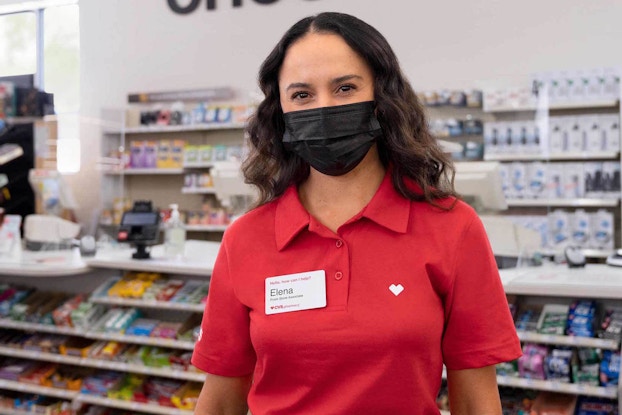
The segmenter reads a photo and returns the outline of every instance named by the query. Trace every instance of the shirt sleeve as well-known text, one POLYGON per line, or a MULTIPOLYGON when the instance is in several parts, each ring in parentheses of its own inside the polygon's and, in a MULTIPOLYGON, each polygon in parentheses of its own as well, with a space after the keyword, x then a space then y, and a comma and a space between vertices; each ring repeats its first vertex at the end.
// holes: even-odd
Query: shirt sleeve
POLYGON ((456 370, 482 367, 516 359, 521 356, 522 352, 493 254, 483 225, 479 217, 475 216, 463 232, 456 248, 453 269, 453 284, 445 299, 445 328, 442 343, 444 363, 448 369, 456 370))
POLYGON ((249 309, 241 303, 236 295, 229 270, 225 236, 221 245, 214 267, 202 321, 200 334, 192 356, 192 364, 205 372, 222 376, 244 376, 252 373, 255 365, 256 358, 250 337, 250 324, 249 309))

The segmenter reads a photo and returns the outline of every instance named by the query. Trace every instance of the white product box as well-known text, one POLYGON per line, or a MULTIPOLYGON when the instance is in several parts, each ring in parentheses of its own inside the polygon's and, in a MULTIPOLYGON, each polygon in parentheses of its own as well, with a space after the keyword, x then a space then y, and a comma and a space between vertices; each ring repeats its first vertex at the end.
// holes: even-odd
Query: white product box
POLYGON ((603 167, 602 173, 603 189, 603 197, 609 199, 620 199, 620 162, 607 161, 602 163, 603 167))
POLYGON ((513 198, 522 198, 526 196, 526 188, 527 184, 526 171, 526 163, 520 162, 512 162, 510 166, 510 192, 513 198))
POLYGON ((564 140, 565 142, 565 132, 564 117, 551 117, 549 120, 549 132, 548 136, 549 140, 549 149, 551 154, 559 154, 565 152, 564 140))
POLYGON ((586 98, 590 100, 602 100, 604 91, 604 68, 594 68, 587 71, 588 75, 587 77, 588 81, 587 90, 587 94, 586 98))
POLYGON ((565 248, 569 244, 570 238, 570 217, 567 212, 560 210, 555 210, 548 215, 548 231, 549 229, 548 239, 549 247, 553 249, 558 250, 565 248))
POLYGON ((578 209, 570 216, 571 234, 571 240, 572 244, 583 248, 589 248, 591 241, 591 229, 592 229, 590 216, 584 209, 578 209))
POLYGON ((555 73, 554 75, 557 80, 557 87, 553 95, 553 100, 559 102, 565 102, 569 101, 571 97, 572 75, 567 71, 563 70, 555 73))
POLYGON ((548 172, 547 164, 542 162, 532 162, 527 164, 527 182, 526 197, 538 199, 542 199, 547 197, 547 170, 548 172))
POLYGON ((604 68, 603 73, 604 84, 603 85, 603 98, 612 99, 619 99, 620 95, 620 68, 614 67, 609 68, 604 68))
POLYGON ((498 154, 508 154, 511 150, 511 123, 497 123, 498 152, 498 154))
POLYGON ((616 114, 607 114, 605 115, 600 115, 599 117, 601 128, 604 134, 606 152, 607 151, 617 152, 620 151, 620 116, 616 114))
POLYGON ((513 122, 511 126, 512 130, 511 143, 511 152, 518 154, 525 154, 527 147, 527 132, 524 123, 520 122, 513 122))
POLYGON ((565 199, 569 199, 584 198, 585 194, 584 179, 584 163, 563 163, 563 180, 562 185, 564 190, 563 194, 565 199))
POLYGON ((521 123, 521 130, 524 130, 525 137, 524 154, 538 154, 541 152, 540 143, 539 132, 536 126, 535 121, 526 121, 521 123))
POLYGON ((499 163, 499 171, 501 178, 502 188, 504 195, 506 199, 512 198, 510 186, 510 167, 511 167, 509 163, 499 163))
POLYGON ((585 153, 592 154, 605 151, 605 137, 601 127, 601 121, 599 115, 595 115, 591 116, 581 116, 577 117, 585 138, 585 153))
POLYGON ((498 127, 497 123, 491 122, 485 122, 484 125, 484 149, 485 155, 495 155, 499 153, 499 148, 498 127))
POLYGON ((563 163, 549 163, 547 171, 547 180, 546 193, 548 198, 553 199, 560 199, 564 198, 564 190, 563 186, 564 174, 564 167, 563 163))
POLYGON ((583 70, 576 70, 572 71, 568 71, 568 82, 570 82, 569 96, 569 100, 574 101, 583 101, 586 99, 588 91, 588 72, 583 70))
POLYGON ((585 198, 602 198, 604 194, 603 183, 603 162, 585 162, 584 165, 584 180, 585 198))
POLYGON ((601 249, 610 250, 614 248, 614 216, 612 212, 600 209, 592 215, 592 227, 591 234, 592 236, 590 246, 595 249, 601 249))
POLYGON ((585 148, 583 130, 580 121, 579 117, 568 117, 565 124, 567 133, 568 140, 567 147, 567 151, 575 153, 583 152, 585 148))

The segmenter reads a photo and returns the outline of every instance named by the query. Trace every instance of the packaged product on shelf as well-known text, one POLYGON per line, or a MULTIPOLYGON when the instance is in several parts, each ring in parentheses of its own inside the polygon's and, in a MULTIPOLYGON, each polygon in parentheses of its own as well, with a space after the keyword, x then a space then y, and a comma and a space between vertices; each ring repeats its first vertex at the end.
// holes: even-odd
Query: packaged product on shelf
POLYGON ((76 328, 88 329, 94 326, 105 313, 106 309, 103 305, 90 303, 91 302, 82 302, 75 310, 71 311, 71 318, 72 326, 76 328))
POLYGON ((597 114, 592 116, 578 116, 581 129, 585 137, 585 152, 592 154, 606 151, 605 135, 601 128, 600 122, 600 118, 597 114))
POLYGON ((30 338, 22 344, 22 349, 27 350, 48 353, 60 353, 60 347, 65 344, 69 337, 62 335, 56 334, 52 334, 36 333, 30 338))
POLYGON ((145 141, 132 140, 129 145, 130 151, 130 168, 140 168, 144 167, 145 163, 145 152, 146 146, 145 141))
POLYGON ((526 164, 522 162, 512 162, 510 166, 510 192, 513 198, 524 198, 526 195, 527 182, 526 171, 526 164))
POLYGON ((122 382, 124 375, 118 372, 110 371, 98 371, 84 378, 82 384, 80 391, 81 393, 105 397, 108 391, 117 387, 122 382))
POLYGON ((600 380, 601 386, 617 386, 619 381, 620 361, 620 351, 604 350, 603 355, 600 366, 600 380))
POLYGON ((213 152, 213 146, 211 145, 200 145, 198 149, 198 161, 201 163, 209 163, 215 160, 213 152))
POLYGON ((600 364, 601 358, 599 350, 591 348, 577 348, 577 359, 573 362, 572 373, 572 382, 578 384, 583 384, 595 386, 599 386, 600 382, 599 380, 600 364))
POLYGON ((542 310, 538 323, 538 332, 544 334, 563 335, 565 334, 569 311, 569 306, 562 304, 545 304, 542 310))
POLYGON ((567 331, 567 335, 583 337, 594 337, 595 332, 594 329, 596 322, 596 304, 594 300, 581 300, 579 301, 574 301, 570 306, 568 316, 567 331))
POLYGON ((143 168, 150 168, 152 169, 157 167, 158 157, 158 142, 154 140, 144 140, 144 153, 143 164, 140 166, 143 168))
POLYGON ((567 148, 569 152, 578 153, 583 152, 586 148, 584 140, 583 128, 582 127, 580 117, 567 117, 568 137, 568 146, 567 148))
POLYGON ((151 332, 155 329, 159 322, 158 320, 143 318, 138 318, 133 321, 125 331, 125 334, 129 335, 144 336, 150 336, 151 332))
POLYGON ((570 240, 570 215, 566 212, 560 209, 556 209, 548 215, 548 221, 549 235, 548 240, 551 248, 557 250, 562 249, 567 246, 570 240))
POLYGON ((594 397, 580 396, 577 403, 575 415, 618 415, 618 403, 610 399, 594 397))
POLYGON ((583 167, 584 175, 584 180, 585 198, 602 198, 604 194, 603 179, 603 162, 586 162, 583 167))
POLYGON ((192 314, 187 318, 179 328, 176 338, 180 340, 184 340, 194 342, 198 341, 198 333, 200 329, 202 315, 198 314, 192 314))
POLYGON ((523 347, 523 355, 518 360, 519 373, 521 378, 544 380, 546 377, 544 365, 545 358, 548 354, 548 350, 545 346, 533 344, 525 344, 523 347))
POLYGON ((198 371, 191 363, 192 351, 173 350, 169 356, 169 361, 170 365, 173 370, 187 371, 189 370, 194 371, 198 371))
POLYGON ((585 183, 583 168, 583 163, 563 163, 563 173, 562 180, 563 194, 565 199, 572 199, 583 198, 585 194, 584 182, 585 183))
POLYGON ((564 117, 550 117, 549 122, 549 132, 548 136, 549 144, 549 150, 552 155, 559 154, 567 151, 567 135, 565 119, 564 117))
POLYGON ((72 327, 73 325, 71 318, 71 313, 83 302, 85 298, 85 294, 77 294, 67 300, 58 307, 52 312, 52 317, 55 325, 61 327, 72 327))
POLYGON ((571 369, 573 362, 573 351, 570 349, 565 349, 553 348, 547 355, 544 360, 545 376, 547 380, 567 383, 571 383, 571 369))
POLYGON ((518 331, 535 332, 537 331, 538 322, 542 311, 542 305, 534 305, 524 304, 526 305, 521 305, 517 313, 517 316, 515 320, 515 324, 518 331))
POLYGON ((621 167, 619 162, 614 162, 608 161, 603 163, 602 177, 603 185, 603 194, 604 198, 611 199, 620 199, 621 173, 620 171, 621 167))
POLYGON ((606 114, 598 116, 601 123, 601 129, 603 130, 605 137, 605 145, 606 151, 617 152, 620 150, 620 116, 617 114, 606 114))
POLYGON ((171 146, 171 141, 167 139, 159 139, 157 146, 157 161, 155 167, 160 168, 170 168, 171 146))
POLYGON ((541 199, 546 197, 547 189, 546 190, 547 178, 547 173, 548 169, 545 163, 537 161, 537 162, 526 163, 527 184, 526 195, 529 198, 541 199))
POLYGON ((618 307, 610 307, 605 310, 601 323, 600 321, 598 332, 598 337, 608 339, 613 339, 619 341, 622 339, 622 308, 618 307))
POLYGON ((172 339, 177 339, 177 334, 182 326, 182 323, 176 322, 159 322, 156 326, 151 332, 150 337, 172 339))
POLYGON ((570 215, 571 237, 571 244, 577 246, 584 248, 588 248, 590 246, 591 236, 591 221, 590 216, 584 209, 577 209, 574 213, 570 215))
POLYGON ((12 287, 4 291, 2 295, 3 299, 0 303, 0 317, 7 317, 11 311, 14 305, 18 303, 29 296, 34 290, 30 288, 22 288, 12 287))
POLYGON ((79 367, 65 367, 61 366, 49 377, 45 386, 68 390, 79 391, 82 386, 82 381, 85 377, 93 374, 95 370, 91 368, 79 367))
POLYGON ((156 368, 171 367, 170 358, 172 351, 158 347, 153 347, 147 354, 143 356, 143 363, 147 366, 156 368))
POLYGON ((26 373, 21 374, 18 378, 19 382, 32 384, 39 385, 43 385, 47 383, 47 379, 57 370, 58 364, 55 363, 43 362, 36 363, 34 368, 26 373))
POLYGON ((592 248, 599 249, 612 250, 614 247, 614 216, 612 212, 600 209, 592 215, 592 239, 591 244, 592 248))
POLYGON ((184 148, 186 144, 186 141, 181 139, 174 139, 172 141, 169 154, 168 165, 171 168, 182 168, 184 163, 184 148))
POLYGON ((177 292, 184 284, 184 282, 180 280, 169 280, 164 287, 156 294, 155 299, 159 301, 169 301, 177 292))
POLYGON ((61 354, 69 356, 73 356, 85 358, 88 357, 92 346, 95 344, 95 340, 81 337, 71 337, 63 344, 61 344, 59 350, 61 354))
POLYGON ((603 78, 604 82, 603 87, 603 97, 611 99, 618 99, 620 94, 620 68, 616 67, 612 67, 608 68, 603 68, 603 78))
POLYGON ((197 145, 192 145, 187 143, 184 148, 184 166, 195 164, 196 164, 200 161, 199 158, 199 148, 201 148, 197 145))
POLYGON ((171 401, 175 407, 184 410, 192 411, 196 406, 201 389, 201 385, 197 383, 188 382, 176 391, 171 397, 171 401))
POLYGON ((213 146, 213 161, 227 161, 227 146, 225 145, 217 145, 213 146))

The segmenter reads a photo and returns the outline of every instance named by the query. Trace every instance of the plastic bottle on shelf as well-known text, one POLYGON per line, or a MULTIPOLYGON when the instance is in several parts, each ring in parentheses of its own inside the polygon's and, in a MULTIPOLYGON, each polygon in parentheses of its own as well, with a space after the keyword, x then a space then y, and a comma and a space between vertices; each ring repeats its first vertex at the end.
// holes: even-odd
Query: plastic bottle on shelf
POLYGON ((177 204, 170 204, 171 211, 171 215, 169 219, 165 224, 165 239, 164 244, 165 252, 165 256, 170 259, 182 259, 184 255, 185 242, 186 238, 186 229, 181 219, 177 204))

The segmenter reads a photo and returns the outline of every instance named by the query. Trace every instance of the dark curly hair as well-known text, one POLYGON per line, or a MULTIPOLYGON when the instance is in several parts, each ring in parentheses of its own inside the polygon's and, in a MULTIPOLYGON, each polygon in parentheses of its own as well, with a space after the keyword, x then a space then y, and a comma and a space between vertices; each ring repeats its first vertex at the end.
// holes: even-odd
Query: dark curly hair
POLYGON ((257 186, 260 192, 257 207, 278 197, 292 184, 299 184, 308 177, 310 167, 303 159, 284 148, 282 138, 285 130, 279 92, 278 77, 287 49, 295 42, 309 32, 337 34, 366 61, 374 74, 374 93, 377 117, 383 130, 383 136, 377 139, 379 155, 384 166, 392 165, 392 181, 396 190, 408 199, 427 202, 440 206, 434 200, 456 195, 453 185, 454 169, 450 158, 444 154, 436 140, 429 132, 423 108, 411 86, 401 70, 396 56, 383 35, 370 25, 350 15, 340 13, 326 12, 300 20, 289 29, 262 64, 259 73, 259 85, 265 96, 254 115, 250 119, 246 130, 250 144, 250 152, 242 167, 246 182, 257 186), (405 178, 411 178, 421 189, 406 184, 405 178))

